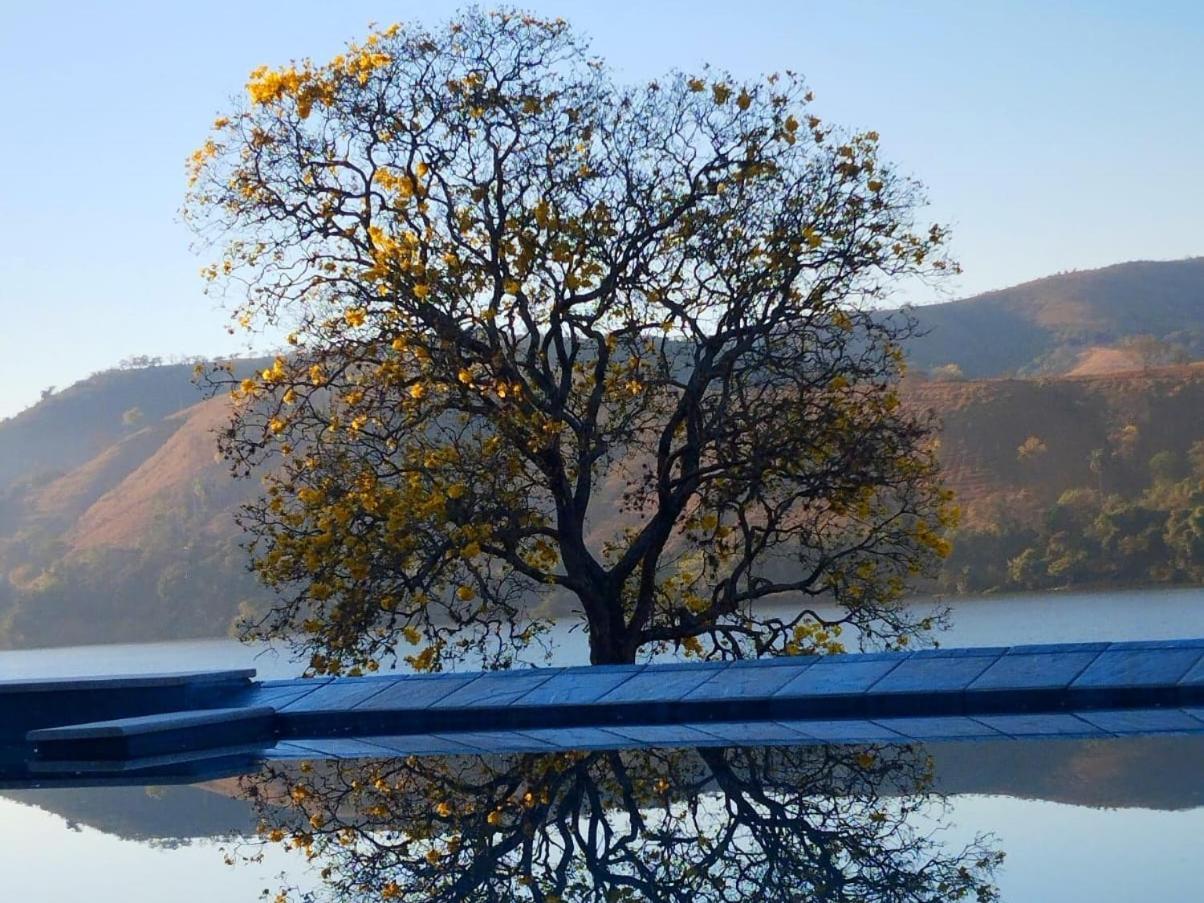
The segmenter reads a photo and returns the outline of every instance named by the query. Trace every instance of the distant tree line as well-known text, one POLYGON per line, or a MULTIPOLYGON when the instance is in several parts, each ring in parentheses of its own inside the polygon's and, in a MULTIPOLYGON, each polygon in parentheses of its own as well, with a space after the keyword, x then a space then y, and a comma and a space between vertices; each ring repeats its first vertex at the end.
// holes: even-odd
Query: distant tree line
MULTIPOLYGON (((1109 460, 1133 444, 1137 428, 1128 426, 1113 437, 1113 450, 1098 449, 1088 457, 1084 485, 1065 490, 1037 519, 1010 514, 1003 504, 997 516, 958 530, 953 537, 953 550, 940 579, 941 590, 957 592, 1047 589, 1079 585, 1106 584, 1135 585, 1204 583, 1204 439, 1195 443, 1185 456, 1165 449, 1147 460, 1148 483, 1138 491, 1115 491, 1106 479, 1109 460)), ((1043 445, 1039 437, 1030 437, 1017 451, 1020 459, 1034 461, 1043 445)))

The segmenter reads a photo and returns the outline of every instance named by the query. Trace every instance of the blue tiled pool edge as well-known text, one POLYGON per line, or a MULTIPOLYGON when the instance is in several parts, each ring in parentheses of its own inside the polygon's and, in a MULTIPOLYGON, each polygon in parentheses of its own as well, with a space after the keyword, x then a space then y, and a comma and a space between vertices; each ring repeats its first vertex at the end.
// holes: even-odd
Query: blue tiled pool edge
POLYGON ((253 682, 245 671, 86 682, 0 684, 0 710, 10 734, 21 726, 41 760, 112 761, 124 756, 181 754, 232 743, 279 746, 280 755, 358 743, 366 751, 495 751, 566 748, 556 738, 649 745, 658 741, 732 743, 761 732, 765 742, 911 742, 930 739, 1045 736, 1098 736, 1150 732, 1204 732, 1204 639, 933 650, 726 662, 541 669, 430 675, 402 675, 253 682), (122 700, 134 700, 130 711, 121 711, 122 700), (216 709, 229 713, 224 727, 216 709), (34 719, 21 725, 23 709, 34 719))

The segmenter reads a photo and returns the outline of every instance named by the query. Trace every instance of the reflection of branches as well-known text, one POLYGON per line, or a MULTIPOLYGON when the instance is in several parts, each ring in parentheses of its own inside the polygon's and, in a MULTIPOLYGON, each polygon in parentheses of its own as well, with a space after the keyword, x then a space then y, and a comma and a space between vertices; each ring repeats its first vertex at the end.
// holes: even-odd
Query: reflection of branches
POLYGON ((901 901, 996 899, 989 877, 1003 855, 989 849, 981 838, 963 850, 945 851, 928 829, 939 803, 930 792, 927 758, 912 749, 799 747, 582 752, 502 757, 417 758, 274 766, 245 781, 245 791, 259 806, 263 838, 300 850, 322 868, 323 889, 296 893, 296 899, 482 901, 711 901, 768 900, 901 901))

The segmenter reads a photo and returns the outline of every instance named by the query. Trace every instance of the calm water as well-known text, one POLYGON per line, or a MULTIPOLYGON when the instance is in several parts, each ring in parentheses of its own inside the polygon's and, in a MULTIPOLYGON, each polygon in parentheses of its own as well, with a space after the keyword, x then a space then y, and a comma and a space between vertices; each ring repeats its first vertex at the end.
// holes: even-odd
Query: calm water
MULTIPOLYGON (((907 783, 917 762, 899 761, 859 783, 831 790, 837 806, 846 847, 898 856, 882 826, 937 837, 930 861, 956 865, 956 855, 987 833, 986 848, 1007 854, 995 878, 1004 900, 1196 900, 1204 877, 1204 737, 1153 737, 1128 740, 934 745, 935 789, 950 794, 946 808, 930 800, 896 824, 896 811, 922 789, 907 783)), ((145 787, 0 791, 0 888, 4 899, 114 901, 252 901, 267 889, 270 901, 282 883, 327 892, 323 899, 381 899, 380 891, 361 893, 330 885, 339 875, 400 875, 416 887, 441 869, 416 854, 383 862, 353 843, 320 850, 312 866, 276 845, 248 850, 231 840, 265 816, 245 801, 246 786, 229 779, 197 787, 145 787), (225 865, 222 856, 228 851, 264 853, 263 861, 225 865), (334 878, 321 879, 322 867, 331 868, 334 878)), ((1204 635, 1204 590, 1153 590, 954 601, 954 629, 941 639, 944 645, 990 645, 1081 640, 1159 639, 1204 635)), ((253 666, 265 677, 292 674, 297 668, 281 653, 216 641, 10 652, 0 654, 0 678, 253 666)), ((690 830, 700 831, 725 819, 719 772, 690 789, 671 786, 704 768, 730 768, 687 749, 662 763, 628 762, 626 773, 650 775, 641 785, 663 795, 646 801, 648 819, 665 818, 683 798, 703 798, 703 817, 690 830)), ((759 773, 785 779, 779 788, 824 786, 811 751, 779 753, 759 773)), ((674 825, 685 833, 682 847, 667 849, 645 836, 628 854, 641 862, 672 862, 701 848, 683 822, 674 825)), ((777 860, 798 867, 789 879, 802 888, 812 880, 805 851, 790 847, 777 851, 777 860)), ((741 872, 751 867, 739 844, 708 866, 741 872)), ((564 631, 560 661, 582 660, 585 648, 579 632, 564 631)), ((424 772, 404 774, 407 788, 441 780, 424 772)), ((319 766, 316 771, 335 788, 346 775, 319 766)), ((839 773, 845 782, 867 761, 850 759, 839 773)), ((745 824, 737 834, 747 842, 767 843, 745 824)), ((346 806, 332 806, 328 818, 352 820, 346 806)), ((286 806, 268 809, 267 820, 292 816, 286 806)), ((769 756, 765 750, 734 750, 733 757, 769 756)), ((814 821, 834 817, 821 806, 807 816, 814 821)), ((314 779, 310 807, 323 792, 314 779)), ((453 808, 469 812, 473 807, 457 799, 453 808)), ((409 798, 394 801, 400 809, 414 804, 409 798)), ((536 838, 551 828, 536 824, 536 838)), ((621 859, 607 860, 621 872, 621 859)))
MULTIPOLYGON (((1204 636, 1204 588, 994 596, 943 600, 952 610, 952 628, 939 636, 943 646, 1011 645, 1040 643, 1170 639, 1204 636)), ((91 674, 119 674, 223 668, 255 668, 262 679, 291 677, 303 670, 283 649, 244 645, 230 639, 140 644, 119 644, 0 652, 0 679, 91 674)), ((552 639, 556 647, 555 664, 588 664, 587 642, 580 628, 568 624, 553 630, 552 639)), ((930 607, 929 603, 917 603, 920 608, 930 607)))

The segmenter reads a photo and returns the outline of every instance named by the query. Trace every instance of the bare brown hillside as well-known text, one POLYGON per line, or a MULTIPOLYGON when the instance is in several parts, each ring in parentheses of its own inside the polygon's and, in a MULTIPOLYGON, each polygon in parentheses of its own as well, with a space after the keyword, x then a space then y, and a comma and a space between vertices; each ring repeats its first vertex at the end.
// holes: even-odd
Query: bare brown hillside
MULTIPOLYGON (((224 398, 213 398, 199 403, 170 417, 173 428, 150 455, 85 510, 65 536, 72 549, 79 550, 107 546, 137 546, 155 525, 156 516, 163 508, 189 503, 199 491, 219 489, 223 499, 231 503, 254 487, 233 483, 216 452, 214 431, 227 420, 227 404, 224 398)), ((215 512, 213 526, 222 525, 227 531, 233 528, 233 521, 215 512)))
POLYGON ((1068 371, 1067 375, 1096 375, 1118 373, 1144 369, 1137 353, 1130 349, 1110 347, 1093 346, 1080 353, 1072 368, 1068 371))

